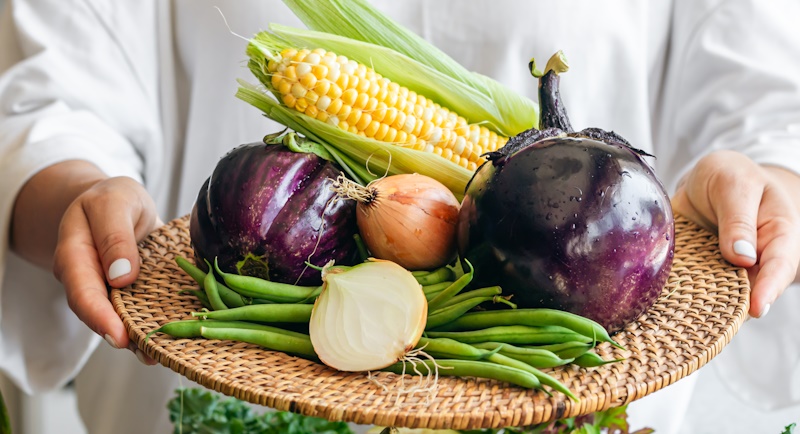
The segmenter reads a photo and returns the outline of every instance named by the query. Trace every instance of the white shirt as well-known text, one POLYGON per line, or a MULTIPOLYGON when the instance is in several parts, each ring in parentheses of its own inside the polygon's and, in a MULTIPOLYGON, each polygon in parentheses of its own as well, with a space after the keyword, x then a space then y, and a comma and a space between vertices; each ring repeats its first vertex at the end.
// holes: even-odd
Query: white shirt
MULTIPOLYGON (((279 127, 261 116, 258 110, 234 98, 237 77, 255 81, 244 65, 246 42, 232 35, 214 6, 219 6, 234 33, 252 35, 272 22, 301 26, 278 0, 11 0, 0 23, 0 265, 0 367, 27 393, 59 387, 78 372, 99 341, 68 309, 62 290, 49 272, 28 266, 8 250, 8 231, 13 203, 20 188, 35 172, 57 162, 78 158, 92 162, 110 175, 124 175, 143 181, 156 200, 162 219, 188 214, 201 184, 224 153, 238 144, 256 141, 279 127)), ((574 128, 599 127, 619 133, 636 146, 657 156, 653 166, 670 191, 693 162, 713 149, 736 149, 761 163, 781 166, 800 173, 800 32, 794 20, 800 15, 800 3, 791 0, 760 2, 754 0, 558 1, 471 0, 405 1, 375 0, 376 6, 456 59, 465 67, 491 77, 535 100, 537 82, 527 72, 527 62, 533 55, 542 61, 561 48, 571 64, 561 80, 562 95, 574 128)), ((723 355, 743 353, 720 369, 741 398, 766 406, 778 407, 800 402, 800 341, 790 333, 800 325, 790 308, 779 314, 776 305, 767 320, 749 322, 723 355), (746 357, 756 344, 761 358, 746 357), (766 358, 771 371, 761 371, 766 358)), ((788 291, 780 305, 798 306, 798 299, 788 291)))

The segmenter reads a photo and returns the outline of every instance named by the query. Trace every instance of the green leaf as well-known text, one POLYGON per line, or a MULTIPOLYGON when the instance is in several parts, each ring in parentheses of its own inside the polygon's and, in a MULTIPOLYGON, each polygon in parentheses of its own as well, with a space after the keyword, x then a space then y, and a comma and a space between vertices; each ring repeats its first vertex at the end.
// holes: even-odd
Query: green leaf
POLYGON ((783 432, 781 433, 784 434, 793 434, 796 427, 796 423, 791 423, 791 424, 785 427, 783 432))

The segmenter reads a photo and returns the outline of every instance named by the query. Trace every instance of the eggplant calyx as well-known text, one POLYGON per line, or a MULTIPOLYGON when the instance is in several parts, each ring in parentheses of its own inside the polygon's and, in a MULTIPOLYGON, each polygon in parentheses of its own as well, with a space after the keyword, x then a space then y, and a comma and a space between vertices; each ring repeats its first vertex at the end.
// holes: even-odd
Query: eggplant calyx
POLYGON ((612 131, 606 131, 599 128, 587 128, 579 132, 570 134, 568 136, 587 138, 610 144, 615 144, 626 147, 638 155, 646 157, 654 157, 654 156, 644 151, 634 147, 623 137, 612 131))
POLYGON ((557 128, 550 128, 543 130, 539 130, 532 128, 512 137, 511 137, 505 145, 496 151, 484 153, 482 156, 495 165, 502 165, 502 159, 516 153, 516 152, 544 139, 567 135, 563 131, 557 128))
POLYGON ((267 260, 266 255, 259 256, 252 253, 248 253, 242 260, 238 261, 235 265, 238 274, 243 275, 261 278, 261 279, 270 280, 269 275, 269 266, 267 260))

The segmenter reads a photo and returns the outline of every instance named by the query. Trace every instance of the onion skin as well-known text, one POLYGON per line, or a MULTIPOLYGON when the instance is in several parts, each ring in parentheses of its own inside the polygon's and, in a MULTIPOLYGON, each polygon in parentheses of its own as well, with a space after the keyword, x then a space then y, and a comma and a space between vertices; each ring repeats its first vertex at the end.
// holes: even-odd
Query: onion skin
POLYGON ((358 228, 365 243, 375 257, 394 262, 409 270, 429 270, 443 266, 454 259, 457 250, 456 229, 460 204, 451 191, 441 183, 427 176, 416 174, 403 174, 386 177, 375 181, 367 187, 375 193, 373 199, 358 204, 356 213, 358 228))
POLYGON ((357 247, 353 237, 357 230, 355 219, 355 205, 350 201, 333 200, 337 197, 330 187, 339 170, 335 165, 313 154, 292 152, 284 146, 255 143, 237 147, 219 161, 212 174, 200 190, 190 218, 190 235, 197 262, 204 268, 205 259, 212 263, 217 257, 221 269, 226 272, 236 272, 236 264, 249 254, 260 257, 267 266, 247 270, 246 274, 284 283, 304 285, 317 285, 321 283, 320 271, 305 266, 305 260, 321 266, 331 261, 341 265, 355 264, 357 256, 357 247))
POLYGON ((620 143, 605 143, 587 138, 557 137, 541 140, 512 154, 484 164, 476 173, 469 185, 461 209, 459 224, 459 246, 461 254, 475 265, 478 285, 500 285, 505 293, 514 294, 513 300, 521 308, 544 307, 564 310, 595 320, 612 332, 618 330, 644 313, 660 295, 671 269, 674 247, 674 223, 669 198, 650 167, 637 152, 620 143))

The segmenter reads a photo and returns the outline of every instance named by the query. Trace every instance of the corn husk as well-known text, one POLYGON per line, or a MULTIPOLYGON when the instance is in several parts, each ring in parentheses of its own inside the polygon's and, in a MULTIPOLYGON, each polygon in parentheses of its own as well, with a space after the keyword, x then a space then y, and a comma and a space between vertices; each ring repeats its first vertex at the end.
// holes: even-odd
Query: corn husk
POLYGON ((462 116, 470 123, 479 123, 501 135, 511 136, 538 124, 538 106, 489 78, 469 72, 436 48, 390 20, 362 1, 344 1, 314 2, 307 0, 284 0, 308 26, 322 31, 300 29, 274 24, 251 39, 247 48, 248 66, 260 84, 253 84, 242 80, 236 96, 262 110, 267 117, 340 152, 361 166, 360 173, 369 173, 365 181, 389 174, 418 173, 438 179, 461 200, 472 172, 436 155, 355 135, 286 107, 281 103, 279 94, 272 87, 266 64, 285 48, 323 48, 369 66, 383 76, 424 96, 462 116))

